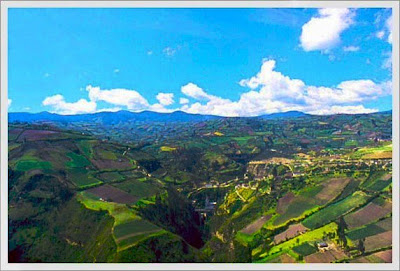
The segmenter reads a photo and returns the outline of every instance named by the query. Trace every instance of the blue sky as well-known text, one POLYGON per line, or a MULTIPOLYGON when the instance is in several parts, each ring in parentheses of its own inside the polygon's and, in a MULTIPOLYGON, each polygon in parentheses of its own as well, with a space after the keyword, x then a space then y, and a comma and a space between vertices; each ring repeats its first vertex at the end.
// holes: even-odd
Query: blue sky
POLYGON ((391 85, 391 9, 22 9, 9 9, 9 63, 8 78, 9 112, 35 112, 48 111, 63 114, 89 113, 107 110, 114 111, 118 110, 171 112, 177 109, 191 113, 210 114, 229 116, 248 116, 293 110, 297 110, 317 114, 374 112, 388 110, 392 108, 391 85))

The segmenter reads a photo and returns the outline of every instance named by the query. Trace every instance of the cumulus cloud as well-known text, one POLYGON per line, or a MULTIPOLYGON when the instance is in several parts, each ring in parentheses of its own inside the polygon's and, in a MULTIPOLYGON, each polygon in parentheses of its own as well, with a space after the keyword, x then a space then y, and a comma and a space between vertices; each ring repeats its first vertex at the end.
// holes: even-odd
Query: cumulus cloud
POLYGON ((85 88, 89 94, 89 98, 91 102, 103 101, 107 103, 111 104, 115 106, 125 106, 128 110, 139 111, 148 108, 149 104, 147 100, 138 92, 134 90, 131 90, 119 88, 107 90, 103 90, 98 87, 94 87, 90 85, 85 88))
POLYGON ((286 76, 279 72, 275 71, 275 67, 276 63, 274 60, 264 60, 259 73, 255 76, 248 79, 244 79, 239 82, 240 85, 249 87, 251 89, 255 89, 260 87, 260 93, 264 99, 275 100, 280 100, 284 99, 288 102, 302 102, 304 99, 303 94, 305 85, 303 81, 296 79, 292 79, 286 76))
MULTIPOLYGON (((366 108, 359 103, 370 100, 373 100, 383 96, 391 95, 392 86, 390 81, 378 84, 370 80, 350 80, 339 83, 336 87, 315 86, 307 85, 301 80, 297 79, 293 79, 275 70, 276 64, 274 60, 264 60, 259 73, 253 77, 241 80, 239 84, 244 87, 248 87, 250 91, 243 93, 238 101, 233 101, 207 94, 205 91, 192 83, 187 84, 197 91, 192 91, 189 93, 201 93, 200 97, 207 97, 206 103, 197 102, 193 104, 181 106, 181 110, 191 113, 212 114, 226 116, 254 116, 271 113, 296 110, 314 114, 357 113, 368 113, 377 111, 377 109, 372 109, 366 108)), ((182 93, 184 89, 188 93, 186 88, 182 88, 182 93)))
POLYGON ((189 103, 189 99, 185 98, 180 98, 179 102, 181 105, 188 104, 189 103))
POLYGON ((209 100, 213 98, 213 96, 206 93, 203 89, 192 83, 189 83, 181 87, 181 92, 187 96, 193 98, 197 100, 209 100))
POLYGON ((146 109, 148 110, 161 113, 169 113, 174 111, 176 110, 172 109, 165 108, 165 106, 159 103, 155 103, 157 104, 149 105, 150 106, 146 109))
POLYGON ((174 103, 173 96, 174 98, 174 94, 172 93, 158 93, 156 97, 156 98, 159 102, 161 105, 166 106, 170 105, 174 103))
POLYGON ((265 114, 295 110, 313 114, 360 113, 367 113, 376 112, 377 109, 364 107, 363 103, 368 101, 375 100, 381 97, 392 95, 392 81, 378 83, 369 79, 359 80, 348 80, 341 82, 335 86, 320 86, 308 85, 301 80, 292 78, 276 70, 276 61, 265 59, 262 64, 260 70, 256 75, 239 81, 239 84, 247 90, 241 94, 239 99, 235 101, 210 94, 195 83, 190 82, 180 88, 183 95, 195 100, 192 104, 188 98, 179 98, 180 108, 165 108, 174 103, 174 93, 158 93, 156 97, 159 103, 150 104, 138 91, 118 88, 106 90, 90 85, 86 87, 89 100, 83 99, 73 103, 66 102, 62 95, 55 95, 47 98, 43 101, 43 105, 52 107, 54 113, 71 114, 93 112, 97 112, 97 102, 104 102, 114 107, 101 110, 114 111, 124 108, 133 111, 140 111, 147 110, 166 113, 181 110, 189 113, 217 115, 222 116, 256 116, 265 114))
POLYGON ((366 108, 362 105, 359 105, 355 106, 332 106, 324 109, 320 109, 315 111, 310 111, 307 113, 318 115, 342 114, 360 114, 373 113, 379 111, 376 109, 370 109, 366 108))
POLYGON ((356 46, 345 46, 344 48, 343 46, 343 51, 348 52, 354 52, 359 51, 360 47, 356 46))
POLYGON ((305 51, 310 51, 319 50, 323 51, 328 50, 339 44, 341 40, 340 36, 342 32, 351 26, 354 22, 353 20, 355 12, 349 9, 343 8, 327 8, 323 9, 319 9, 317 17, 312 17, 311 20, 302 26, 302 32, 300 38, 300 44, 305 51))
POLYGON ((88 101, 84 99, 81 99, 74 103, 70 103, 66 102, 64 97, 62 95, 59 94, 45 98, 42 103, 45 106, 49 106, 53 108, 53 112, 61 114, 73 114, 88 113, 92 113, 96 111, 96 107, 97 107, 96 103, 92 101, 88 101))
POLYGON ((8 99, 8 107, 9 109, 12 103, 12 99, 8 99))

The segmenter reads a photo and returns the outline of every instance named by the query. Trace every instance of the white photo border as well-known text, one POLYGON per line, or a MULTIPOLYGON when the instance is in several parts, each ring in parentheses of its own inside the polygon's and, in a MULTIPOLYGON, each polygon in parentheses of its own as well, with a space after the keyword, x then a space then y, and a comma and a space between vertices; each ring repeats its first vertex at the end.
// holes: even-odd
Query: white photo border
POLYGON ((303 270, 399 270, 399 161, 399 46, 399 2, 395 0, 391 1, 309 1, 244 1, 240 0, 222 1, 13 1, 1 0, 1 40, 1 72, 0 83, 1 97, 0 101, 1 117, 0 135, 1 141, 0 147, 1 155, 0 185, 1 210, 0 217, 1 263, 0 270, 206 270, 303 270), (253 263, 245 264, 237 263, 233 264, 229 263, 218 264, 210 263, 183 263, 169 264, 165 263, 155 264, 146 263, 88 264, 76 264, 62 263, 58 264, 48 263, 8 263, 8 147, 8 117, 7 90, 8 64, 7 60, 8 54, 7 48, 8 42, 8 9, 13 8, 145 8, 151 8, 264 8, 311 8, 334 7, 363 8, 391 8, 394 22, 393 29, 392 58, 392 76, 393 88, 392 105, 393 174, 392 178, 393 192, 392 198, 393 202, 393 225, 392 248, 393 262, 385 264, 353 264, 349 263, 341 264, 259 264, 253 263))

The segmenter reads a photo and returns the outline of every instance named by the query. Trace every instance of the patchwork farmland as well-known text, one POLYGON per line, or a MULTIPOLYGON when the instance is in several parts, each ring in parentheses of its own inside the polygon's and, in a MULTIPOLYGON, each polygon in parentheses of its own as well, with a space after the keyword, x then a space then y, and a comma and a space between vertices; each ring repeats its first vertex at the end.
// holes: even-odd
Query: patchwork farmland
POLYGON ((364 115, 305 116, 287 119, 231 118, 214 118, 189 123, 181 121, 161 122, 128 119, 124 122, 110 122, 100 114, 94 121, 86 122, 14 123, 9 125, 9 209, 10 257, 17 262, 152 262, 243 262, 266 263, 383 263, 392 261, 392 177, 390 125, 391 115, 368 114, 364 115), (375 134, 371 139, 371 129, 375 134))

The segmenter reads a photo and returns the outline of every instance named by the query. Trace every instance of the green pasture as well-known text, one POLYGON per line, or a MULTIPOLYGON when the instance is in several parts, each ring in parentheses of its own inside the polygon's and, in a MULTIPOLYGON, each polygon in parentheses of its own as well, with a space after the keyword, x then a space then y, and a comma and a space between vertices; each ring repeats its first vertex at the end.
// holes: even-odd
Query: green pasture
POLYGON ((91 172, 89 172, 82 168, 71 168, 67 173, 68 179, 74 183, 77 187, 82 188, 86 188, 99 184, 103 183, 102 182, 93 176, 91 172))
POLYGON ((300 245, 293 248, 293 251, 300 255, 305 256, 312 254, 318 251, 318 250, 315 246, 308 243, 304 243, 300 245))
POLYGON ((66 167, 71 168, 76 168, 85 167, 90 165, 90 163, 87 159, 87 158, 74 152, 70 152, 66 154, 67 156, 70 160, 65 163, 66 167))
POLYGON ((153 183, 149 181, 144 182, 137 179, 129 179, 125 181, 120 183, 115 183, 112 185, 134 196, 136 196, 140 198, 144 198, 149 197, 154 195, 158 192, 160 191, 159 187, 153 183))
POLYGON ((18 171, 27 171, 37 169, 45 170, 49 170, 52 169, 52 165, 51 163, 47 161, 43 161, 35 158, 27 160, 20 160, 16 162, 16 164, 15 169, 18 171))
POLYGON ((307 232, 297 237, 284 242, 272 247, 269 251, 264 253, 260 255, 260 258, 263 258, 269 255, 272 255, 276 253, 282 252, 286 252, 293 249, 295 247, 300 245, 304 243, 313 242, 322 240, 324 236, 328 233, 332 232, 336 232, 337 228, 337 224, 333 222, 331 223, 326 225, 322 227, 312 231, 307 232))
POLYGON ((350 196, 336 203, 330 205, 313 214, 302 222, 303 225, 308 228, 313 229, 320 227, 336 219, 340 216, 357 207, 364 204, 369 198, 364 192, 357 191, 350 196))

